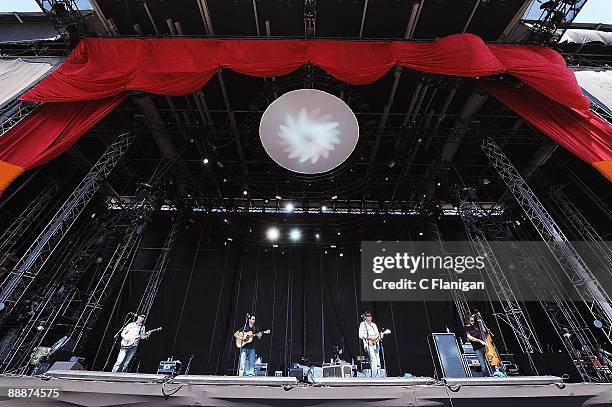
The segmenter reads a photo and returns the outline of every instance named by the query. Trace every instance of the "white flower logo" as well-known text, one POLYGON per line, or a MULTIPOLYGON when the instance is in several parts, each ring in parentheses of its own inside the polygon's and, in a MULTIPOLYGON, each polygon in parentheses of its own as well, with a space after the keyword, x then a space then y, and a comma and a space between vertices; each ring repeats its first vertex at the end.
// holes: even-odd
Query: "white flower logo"
POLYGON ((322 157, 328 158, 331 150, 335 150, 335 145, 341 144, 338 136, 340 132, 337 128, 339 123, 331 120, 333 116, 329 115, 320 116, 320 110, 316 109, 309 113, 305 108, 301 108, 296 120, 291 115, 287 114, 285 118, 285 125, 280 124, 278 136, 282 139, 278 142, 283 148, 285 152, 289 153, 289 158, 298 158, 300 164, 308 160, 314 164, 322 157))

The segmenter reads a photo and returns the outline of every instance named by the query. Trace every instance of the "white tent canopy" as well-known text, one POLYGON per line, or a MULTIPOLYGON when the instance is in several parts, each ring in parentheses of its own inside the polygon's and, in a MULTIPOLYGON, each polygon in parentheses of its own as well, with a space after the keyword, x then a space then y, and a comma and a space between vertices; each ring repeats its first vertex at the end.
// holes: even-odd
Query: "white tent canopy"
POLYGON ((57 67, 63 60, 63 58, 0 58, 0 107, 26 91, 48 73, 57 67))
POLYGON ((595 30, 583 29, 567 29, 562 36, 559 42, 562 43, 566 42, 568 43, 585 44, 594 42, 598 42, 602 43, 606 45, 612 45, 612 32, 608 32, 595 30))
POLYGON ((612 70, 608 69, 601 69, 599 70, 575 68, 575 75, 579 84, 592 98, 596 98, 599 103, 606 107, 608 111, 612 111, 612 70))

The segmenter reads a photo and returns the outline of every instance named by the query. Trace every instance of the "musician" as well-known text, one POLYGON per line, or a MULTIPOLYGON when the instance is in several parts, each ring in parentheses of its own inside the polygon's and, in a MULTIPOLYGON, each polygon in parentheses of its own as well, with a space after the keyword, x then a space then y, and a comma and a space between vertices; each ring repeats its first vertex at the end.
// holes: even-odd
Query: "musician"
POLYGON ((370 359, 371 371, 372 377, 378 377, 380 374, 380 368, 381 368, 379 352, 380 347, 378 342, 380 338, 380 334, 376 324, 372 320, 372 315, 370 311, 365 311, 362 315, 363 320, 359 327, 359 336, 362 340, 364 348, 370 359))
POLYGON ((146 316, 147 315, 141 314, 137 316, 136 321, 131 322, 124 327, 121 332, 122 343, 120 349, 117 359, 112 369, 112 372, 123 372, 127 371, 128 366, 137 349, 140 340, 144 340, 148 338, 150 334, 146 333, 144 323, 146 316), (133 342, 133 344, 129 346, 123 345, 127 342, 133 342))
POLYGON ((255 376, 254 370, 256 357, 255 339, 261 339, 263 333, 260 328, 255 325, 256 318, 255 315, 248 315, 248 322, 241 328, 235 332, 234 336, 239 339, 249 332, 252 332, 254 340, 248 343, 242 345, 240 353, 240 366, 239 375, 248 376, 255 376))
POLYGON ((485 352, 485 347, 487 344, 483 339, 483 334, 477 324, 475 324, 475 319, 472 314, 465 319, 465 324, 464 328, 467 339, 471 342, 472 346, 481 366, 483 375, 485 377, 491 376, 488 363, 486 359, 485 352))

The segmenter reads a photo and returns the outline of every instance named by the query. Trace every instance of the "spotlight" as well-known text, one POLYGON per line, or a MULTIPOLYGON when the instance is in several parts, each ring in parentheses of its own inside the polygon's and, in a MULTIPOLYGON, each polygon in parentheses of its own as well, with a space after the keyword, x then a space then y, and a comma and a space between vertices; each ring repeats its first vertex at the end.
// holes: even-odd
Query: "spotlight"
POLYGON ((441 183, 439 182, 438 181, 437 186, 441 186, 441 183))
POLYGON ((423 232, 419 232, 419 236, 423 236, 423 232))
POLYGON ((300 239, 301 237, 301 231, 298 229, 292 229, 290 232, 290 239, 294 241, 296 241, 300 239))
POLYGON ((324 212, 328 210, 326 209, 328 209, 326 205, 322 205, 324 206, 321 206, 321 211, 324 212))
POLYGON ((489 179, 485 178, 482 179, 482 184, 484 185, 488 185, 492 182, 489 179))
POLYGON ((225 217, 223 221, 226 223, 229 223, 228 219, 226 218, 225 217))
POLYGON ((275 241, 278 239, 279 235, 279 231, 277 228, 273 227, 272 227, 268 229, 266 233, 267 239, 271 241, 275 241))
POLYGON ((278 195, 277 196, 276 194, 275 199, 280 200, 282 199, 282 197, 278 195))
POLYGON ((343 253, 340 253, 339 256, 342 257, 343 257, 343 253))
POLYGON ((337 235, 341 235, 341 232, 337 232, 337 235))
POLYGON ((336 200, 338 197, 339 196, 335 195, 331 197, 332 200, 336 200))
POLYGON ((202 161, 202 164, 205 165, 209 163, 209 162, 208 158, 204 158, 202 161))
POLYGON ((288 212, 293 212, 295 208, 293 204, 291 203, 287 203, 285 206, 285 210, 288 212))
POLYGON ((316 233, 315 236, 316 239, 320 239, 320 234, 318 233, 316 233))
POLYGON ((248 191, 247 190, 243 190, 243 195, 245 195, 245 197, 248 193, 248 191))
POLYGON ((43 331, 45 329, 43 325, 38 325, 36 329, 39 331, 43 331))

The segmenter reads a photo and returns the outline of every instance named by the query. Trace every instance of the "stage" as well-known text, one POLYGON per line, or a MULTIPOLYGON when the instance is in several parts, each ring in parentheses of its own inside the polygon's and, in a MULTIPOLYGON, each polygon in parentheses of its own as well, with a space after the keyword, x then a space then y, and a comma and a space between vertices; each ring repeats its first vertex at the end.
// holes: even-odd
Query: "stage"
POLYGON ((549 376, 504 378, 490 378, 450 379, 441 382, 429 377, 397 378, 320 378, 313 384, 301 384, 291 377, 254 377, 250 378, 223 376, 184 375, 173 378, 161 375, 149 374, 54 370, 41 377, 2 375, 0 379, 0 385, 5 396, 7 388, 54 388, 61 389, 59 397, 55 399, 8 399, 3 396, 0 406, 24 405, 64 405, 87 406, 134 405, 214 406, 247 405, 353 405, 393 406, 517 406, 520 402, 521 407, 536 406, 612 406, 612 385, 583 383, 563 384, 561 377, 549 376))

